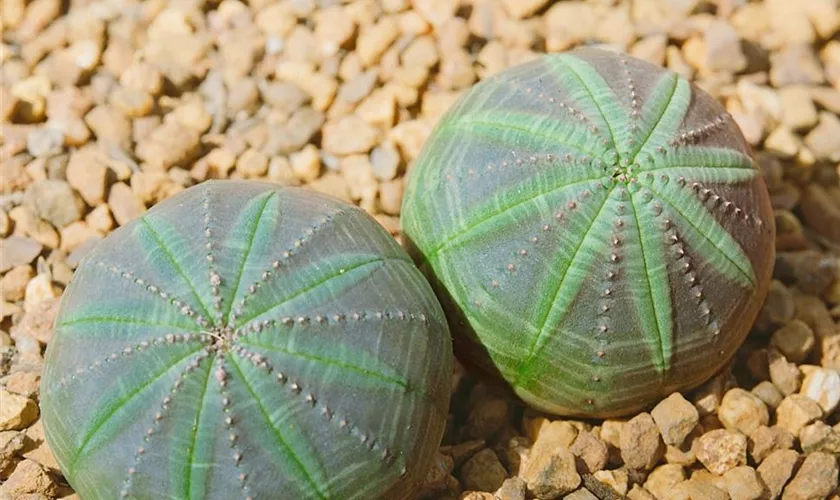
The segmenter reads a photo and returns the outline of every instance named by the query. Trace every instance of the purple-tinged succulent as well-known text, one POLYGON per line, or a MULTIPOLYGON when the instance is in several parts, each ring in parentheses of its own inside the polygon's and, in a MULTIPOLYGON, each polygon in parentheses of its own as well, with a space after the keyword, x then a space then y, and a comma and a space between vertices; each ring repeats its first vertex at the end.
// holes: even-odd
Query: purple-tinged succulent
POLYGON ((360 499, 408 497, 425 475, 443 432, 449 402, 452 353, 445 317, 430 287, 404 251, 382 227, 360 209, 307 190, 256 182, 210 181, 170 198, 107 237, 82 261, 63 297, 46 360, 41 405, 46 437, 66 477, 82 499, 134 498, 139 499, 360 499))
POLYGON ((470 367, 503 380, 534 407, 560 415, 605 416, 631 413, 672 392, 700 385, 731 358, 747 334, 766 295, 773 262, 774 222, 765 183, 737 126, 716 100, 673 72, 624 55, 588 48, 544 57, 503 72, 475 86, 439 121, 410 172, 402 213, 403 231, 448 313, 457 356, 470 367))

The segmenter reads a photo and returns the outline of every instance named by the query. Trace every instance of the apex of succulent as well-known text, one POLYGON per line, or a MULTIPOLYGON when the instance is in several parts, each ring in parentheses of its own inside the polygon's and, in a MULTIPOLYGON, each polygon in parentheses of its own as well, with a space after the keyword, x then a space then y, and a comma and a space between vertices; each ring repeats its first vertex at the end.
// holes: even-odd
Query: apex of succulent
POLYGON ((564 415, 603 416, 626 414, 649 405, 670 392, 697 386, 728 362, 748 332, 768 289, 774 254, 774 222, 765 183, 736 124, 717 101, 675 73, 625 55, 589 48, 539 58, 487 79, 463 96, 436 126, 410 173, 402 210, 402 227, 421 265, 447 310, 458 356, 466 364, 511 386, 525 401, 542 410, 564 415))
POLYGON ((63 297, 52 342, 48 345, 41 403, 46 437, 68 481, 83 499, 141 498, 228 499, 270 498, 406 498, 425 474, 442 435, 448 406, 451 365, 451 343, 442 310, 425 279, 390 235, 362 210, 310 191, 256 182, 205 182, 161 203, 106 238, 83 261, 63 297))

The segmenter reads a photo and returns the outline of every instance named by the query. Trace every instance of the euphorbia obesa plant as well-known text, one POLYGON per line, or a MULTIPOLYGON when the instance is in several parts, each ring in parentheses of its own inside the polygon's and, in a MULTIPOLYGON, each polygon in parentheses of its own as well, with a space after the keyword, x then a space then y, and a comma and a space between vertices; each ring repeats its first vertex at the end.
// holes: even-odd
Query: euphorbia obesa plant
POLYGON ((443 432, 450 391, 451 345, 443 313, 424 277, 386 231, 361 210, 308 190, 254 182, 210 181, 170 198, 107 237, 82 261, 63 297, 46 360, 41 402, 45 434, 65 476, 83 500, 123 498, 152 499, 358 499, 408 497, 425 475, 443 432))
POLYGON ((626 56, 589 48, 541 58, 506 71, 475 86, 439 121, 411 171, 402 210, 402 227, 447 311, 458 357, 473 368, 506 381, 526 402, 556 414, 594 416, 626 414, 653 403, 662 395, 701 384, 730 359, 745 337, 767 292, 773 260, 774 222, 764 181, 735 122, 714 99, 672 71, 626 56))

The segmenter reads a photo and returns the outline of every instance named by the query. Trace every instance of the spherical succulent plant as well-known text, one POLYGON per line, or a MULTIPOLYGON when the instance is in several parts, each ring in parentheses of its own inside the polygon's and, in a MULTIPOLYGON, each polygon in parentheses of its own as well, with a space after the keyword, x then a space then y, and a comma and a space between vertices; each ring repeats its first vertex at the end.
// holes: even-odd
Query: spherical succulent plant
POLYGON ((714 99, 673 72, 627 56, 590 47, 563 54, 549 55, 498 74, 475 86, 440 119, 411 170, 402 209, 402 225, 413 255, 434 286, 446 310, 459 360, 488 376, 504 380, 527 404, 559 415, 608 416, 634 412, 672 391, 695 387, 721 368, 743 341, 766 294, 772 269, 774 224, 765 183, 735 122, 714 99))
POLYGON ((210 181, 168 199, 106 238, 83 260, 63 298, 47 353, 41 401, 46 438, 68 480, 82 498, 288 499, 405 498, 424 477, 441 438, 449 404, 452 350, 444 313, 425 279, 391 236, 362 210, 300 188, 282 188, 262 182, 210 181))

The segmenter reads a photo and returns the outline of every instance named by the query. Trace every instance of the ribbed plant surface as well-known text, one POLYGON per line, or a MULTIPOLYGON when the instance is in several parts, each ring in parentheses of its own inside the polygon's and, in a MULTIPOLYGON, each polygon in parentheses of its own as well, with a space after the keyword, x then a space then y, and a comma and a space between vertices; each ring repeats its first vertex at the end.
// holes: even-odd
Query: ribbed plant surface
POLYGON ((83 499, 290 499, 403 498, 424 476, 441 437, 448 407, 452 347, 443 313, 425 279, 390 235, 363 211, 310 191, 255 182, 215 181, 201 184, 163 202, 105 239, 83 260, 63 298, 47 357, 42 390, 42 410, 46 437, 68 481, 83 499))
POLYGON ((629 413, 674 390, 696 386, 720 368, 741 344, 766 293, 773 260, 773 219, 764 181, 736 124, 714 99, 674 73, 630 57, 594 49, 581 49, 564 54, 550 55, 503 72, 475 86, 440 120, 411 171, 403 206, 402 226, 448 312, 458 357, 475 368, 505 380, 527 403, 553 413, 591 416, 629 413))

